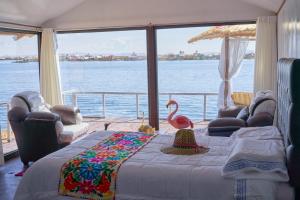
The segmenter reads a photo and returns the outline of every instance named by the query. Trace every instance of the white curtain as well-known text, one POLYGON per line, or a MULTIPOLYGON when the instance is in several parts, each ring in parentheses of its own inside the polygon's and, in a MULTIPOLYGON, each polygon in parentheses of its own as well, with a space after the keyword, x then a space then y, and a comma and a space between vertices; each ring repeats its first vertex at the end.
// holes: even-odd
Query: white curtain
POLYGON ((277 20, 276 16, 268 16, 264 17, 260 17, 257 19, 256 36, 256 49, 255 64, 254 87, 254 92, 261 90, 272 90, 275 95, 276 89, 276 81, 277 59, 277 20))
POLYGON ((225 38, 223 41, 220 59, 219 68, 218 68, 220 76, 222 80, 221 84, 219 88, 218 104, 219 108, 222 108, 230 106, 233 104, 231 97, 231 79, 239 73, 241 63, 245 55, 247 48, 248 44, 248 40, 238 38, 236 39, 229 39, 228 53, 229 65, 227 69, 227 74, 226 71, 226 55, 225 38))
POLYGON ((47 103, 51 105, 56 105, 63 104, 61 89, 60 70, 58 57, 57 52, 56 33, 51 29, 43 29, 42 34, 41 48, 40 73, 40 88, 41 94, 44 98, 47 103))

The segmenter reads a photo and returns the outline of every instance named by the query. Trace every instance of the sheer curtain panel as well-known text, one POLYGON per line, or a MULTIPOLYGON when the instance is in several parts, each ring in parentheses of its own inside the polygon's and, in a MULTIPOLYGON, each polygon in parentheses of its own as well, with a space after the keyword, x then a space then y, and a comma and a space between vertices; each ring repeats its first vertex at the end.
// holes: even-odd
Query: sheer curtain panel
POLYGON ((63 104, 61 89, 61 82, 59 62, 57 51, 56 33, 51 29, 43 29, 42 34, 41 48, 40 73, 40 86, 41 94, 44 98, 47 103, 51 105, 56 105, 63 104))
POLYGON ((261 90, 271 90, 276 93, 276 81, 277 59, 277 20, 276 16, 267 16, 265 17, 259 17, 257 20, 256 44, 255 68, 254 83, 254 92, 261 90))
POLYGON ((222 80, 221 84, 219 88, 218 105, 219 108, 225 108, 232 105, 233 103, 231 97, 231 79, 236 75, 237 75, 240 69, 241 63, 242 62, 246 52, 249 41, 245 39, 238 38, 234 39, 229 39, 228 37, 223 39, 223 41, 220 59, 219 68, 218 68, 220 76, 222 80))

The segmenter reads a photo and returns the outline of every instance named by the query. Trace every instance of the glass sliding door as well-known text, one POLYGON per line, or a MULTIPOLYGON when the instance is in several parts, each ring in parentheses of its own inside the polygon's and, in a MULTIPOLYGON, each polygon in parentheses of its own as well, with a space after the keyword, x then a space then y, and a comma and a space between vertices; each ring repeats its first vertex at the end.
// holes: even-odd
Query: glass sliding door
POLYGON ((147 77, 146 42, 146 34, 145 30, 131 30, 128 31, 90 32, 58 34, 58 41, 60 60, 62 83, 64 94, 65 103, 77 105, 80 109, 86 119, 102 119, 106 122, 112 122, 112 127, 122 130, 127 129, 136 130, 140 123, 142 116, 148 117, 147 77), (133 122, 129 125, 125 122, 133 122), (121 124, 116 127, 117 123, 121 124))
POLYGON ((201 122, 205 119, 214 118, 217 112, 216 105, 218 88, 221 81, 219 77, 218 71, 219 55, 221 47, 221 40, 202 41, 194 44, 188 44, 188 40, 192 37, 208 29, 209 27, 195 27, 191 28, 183 28, 161 29, 157 31, 158 68, 158 77, 160 118, 160 129, 165 132, 173 132, 177 130, 174 127, 170 125, 167 119, 170 114, 175 111, 176 105, 173 105, 167 109, 166 104, 170 99, 174 100, 178 103, 179 109, 170 121, 174 121, 177 115, 183 115, 189 118, 197 128, 204 127, 201 122))
MULTIPOLYGON (((170 99, 174 100, 178 103, 179 109, 173 117, 172 122, 177 115, 183 115, 187 117, 194 123, 195 127, 201 129, 206 127, 208 120, 216 118, 218 111, 217 101, 219 88, 221 81, 218 69, 222 43, 222 39, 201 40, 189 45, 188 40, 213 27, 192 27, 188 28, 181 28, 159 29, 157 31, 158 72, 158 77, 160 120, 160 130, 167 132, 173 132, 177 130, 170 125, 167 119, 170 114, 175 110, 176 106, 174 105, 166 109, 166 104, 170 99)), ((245 58, 247 58, 242 64, 241 70, 239 74, 233 78, 233 91, 252 91, 253 85, 253 75, 254 63, 253 59, 254 51, 254 44, 250 42, 245 58)))
POLYGON ((1 134, 3 146, 4 153, 6 154, 13 151, 17 149, 14 137, 9 126, 7 119, 7 114, 9 102, 12 96, 19 92, 30 90, 33 91, 39 91, 39 73, 38 50, 38 42, 37 35, 33 34, 18 32, 0 32, 0 42, 1 46, 0 51, 0 83, 1 87, 0 94, 0 112, 1 134))

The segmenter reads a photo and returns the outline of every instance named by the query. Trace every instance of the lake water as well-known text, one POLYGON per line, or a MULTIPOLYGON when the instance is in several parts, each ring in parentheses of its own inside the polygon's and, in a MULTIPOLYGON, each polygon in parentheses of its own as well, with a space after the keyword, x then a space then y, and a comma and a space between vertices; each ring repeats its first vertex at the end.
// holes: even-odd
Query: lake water
MULTIPOLYGON (((65 61, 60 63, 61 67, 62 86, 64 91, 72 90, 90 92, 140 92, 147 93, 147 65, 146 61, 116 61, 100 62, 96 61, 76 62, 65 61)), ((218 60, 196 60, 192 61, 158 61, 158 84, 160 93, 168 93, 172 92, 189 93, 218 92, 219 85, 221 81, 218 72, 218 60)), ((0 83, 1 87, 0 96, 0 102, 7 102, 15 93, 26 90, 39 90, 38 63, 15 63, 12 61, 0 61, 0 83)), ((132 118, 136 117, 136 104, 135 96, 126 95, 126 96, 110 95, 105 98, 106 108, 106 117, 123 117, 132 118)), ((203 118, 203 96, 172 96, 180 103, 180 109, 179 113, 184 114, 195 120, 199 120, 203 118)), ((254 60, 244 60, 240 72, 233 80, 233 91, 252 91, 253 87, 254 60)), ((102 100, 101 96, 85 95, 78 96, 78 105, 84 115, 91 116, 102 116, 102 100)), ((207 98, 207 118, 215 118, 217 111, 217 97, 213 96, 207 98)), ((166 118, 168 111, 165 106, 169 96, 159 96, 160 108, 160 118, 166 118)), ((143 112, 147 115, 148 108, 147 95, 140 96, 139 106, 140 110, 139 115, 143 112)), ((0 115, 1 127, 6 127, 6 108, 0 107, 0 115)), ((65 96, 65 104, 71 104, 70 94, 65 96)))

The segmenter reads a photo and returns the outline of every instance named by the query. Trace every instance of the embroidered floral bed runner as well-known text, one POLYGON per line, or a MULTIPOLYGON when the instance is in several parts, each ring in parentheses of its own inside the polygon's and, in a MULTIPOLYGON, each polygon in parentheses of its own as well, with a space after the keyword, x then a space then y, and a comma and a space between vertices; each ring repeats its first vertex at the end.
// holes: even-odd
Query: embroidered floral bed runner
POLYGON ((121 164, 141 149, 145 145, 153 139, 157 134, 148 134, 140 132, 115 132, 106 139, 100 142, 96 145, 87 150, 86 150, 74 157, 63 165, 61 170, 59 188, 59 193, 63 195, 86 199, 97 200, 103 200, 114 199, 116 187, 116 179, 118 170, 121 164))

